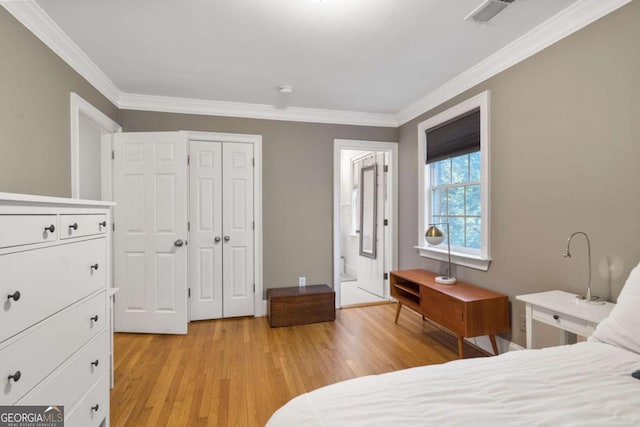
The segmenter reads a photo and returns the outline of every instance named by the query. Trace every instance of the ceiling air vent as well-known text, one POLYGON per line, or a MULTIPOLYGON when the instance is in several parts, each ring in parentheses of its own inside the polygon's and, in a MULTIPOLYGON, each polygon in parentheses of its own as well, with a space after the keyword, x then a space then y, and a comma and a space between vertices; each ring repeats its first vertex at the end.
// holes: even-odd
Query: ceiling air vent
POLYGON ((488 22, 492 19, 499 13, 503 10, 510 4, 516 0, 487 0, 464 19, 466 20, 483 24, 488 22))

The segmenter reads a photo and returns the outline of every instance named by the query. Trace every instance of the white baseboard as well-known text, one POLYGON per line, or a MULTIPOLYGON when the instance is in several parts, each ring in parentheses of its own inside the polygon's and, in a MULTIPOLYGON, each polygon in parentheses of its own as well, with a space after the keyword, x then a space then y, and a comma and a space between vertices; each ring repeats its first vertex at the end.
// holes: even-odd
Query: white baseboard
MULTIPOLYGON (((524 350, 525 349, 521 346, 498 336, 496 336, 496 343, 500 354, 507 352, 512 351, 524 350)), ((488 353, 493 354, 492 346, 490 340, 488 336, 482 336, 478 337, 470 338, 465 338, 465 340, 475 345, 488 353)))

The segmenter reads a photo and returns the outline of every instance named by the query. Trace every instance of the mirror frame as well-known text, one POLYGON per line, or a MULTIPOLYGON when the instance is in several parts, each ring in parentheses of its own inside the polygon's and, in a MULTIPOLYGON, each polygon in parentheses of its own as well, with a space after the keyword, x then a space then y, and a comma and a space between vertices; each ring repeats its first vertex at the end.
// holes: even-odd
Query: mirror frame
POLYGON ((376 258, 377 236, 377 164, 373 164, 373 165, 362 167, 360 171, 359 194, 360 207, 359 254, 362 256, 374 259, 376 258), (364 176, 369 171, 373 172, 373 185, 372 194, 373 198, 372 209, 372 229, 370 234, 371 236, 372 246, 371 251, 365 251, 363 247, 364 231, 364 201, 365 191, 372 191, 366 188, 364 176))

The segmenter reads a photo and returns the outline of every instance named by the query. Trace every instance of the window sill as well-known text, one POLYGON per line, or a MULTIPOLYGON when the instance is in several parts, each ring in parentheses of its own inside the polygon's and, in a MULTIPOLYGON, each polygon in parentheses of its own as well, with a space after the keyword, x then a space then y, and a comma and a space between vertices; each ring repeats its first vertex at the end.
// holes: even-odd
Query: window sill
MULTIPOLYGON (((462 266, 482 271, 488 271, 491 262, 491 258, 484 258, 478 255, 451 252, 451 263, 462 266)), ((448 260, 448 252, 439 248, 414 246, 419 250, 420 256, 447 262, 448 260)))

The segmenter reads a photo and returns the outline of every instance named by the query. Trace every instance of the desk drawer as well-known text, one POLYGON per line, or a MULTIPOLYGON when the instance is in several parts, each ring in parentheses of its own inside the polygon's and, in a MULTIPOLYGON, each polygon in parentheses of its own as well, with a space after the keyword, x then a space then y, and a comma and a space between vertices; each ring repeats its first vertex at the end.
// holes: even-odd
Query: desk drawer
POLYGON ((0 248, 39 243, 58 240, 58 220, 57 215, 0 215, 0 248))
POLYGON ((38 324, 0 349, 0 405, 12 405, 17 401, 67 359, 79 348, 104 329, 106 325, 106 297, 105 292, 100 292, 94 296, 77 304, 38 324), (18 381, 8 379, 9 375, 14 375, 20 371, 20 377, 18 381))
POLYGON ((587 330, 588 322, 585 320, 577 318, 545 308, 534 306, 532 318, 536 320, 582 336, 587 336, 590 334, 587 330))
POLYGON ((26 329, 32 325, 94 292, 105 287, 106 253, 106 238, 97 239, 9 254, 0 256, 0 271, 2 275, 0 282, 0 297, 3 303, 3 308, 0 312, 0 342, 26 329), (11 300, 6 295, 15 295, 11 300))
POLYGON ((106 416, 109 406, 109 392, 108 375, 103 375, 95 386, 88 391, 77 405, 71 409, 65 417, 65 427, 87 427, 98 426, 106 416))
POLYGON ((421 310, 425 316, 457 334, 464 335, 465 331, 464 306, 463 302, 444 294, 435 291, 426 287, 422 287, 420 291, 421 293, 421 310))
POLYGON ((17 404, 24 405, 62 405, 68 410, 95 384, 102 375, 106 375, 108 363, 107 334, 105 330, 81 349, 21 400, 17 404))
POLYGON ((70 215, 64 214, 60 216, 60 239, 66 239, 76 237, 87 236, 92 235, 105 234, 107 229, 106 214, 78 214, 70 215))

